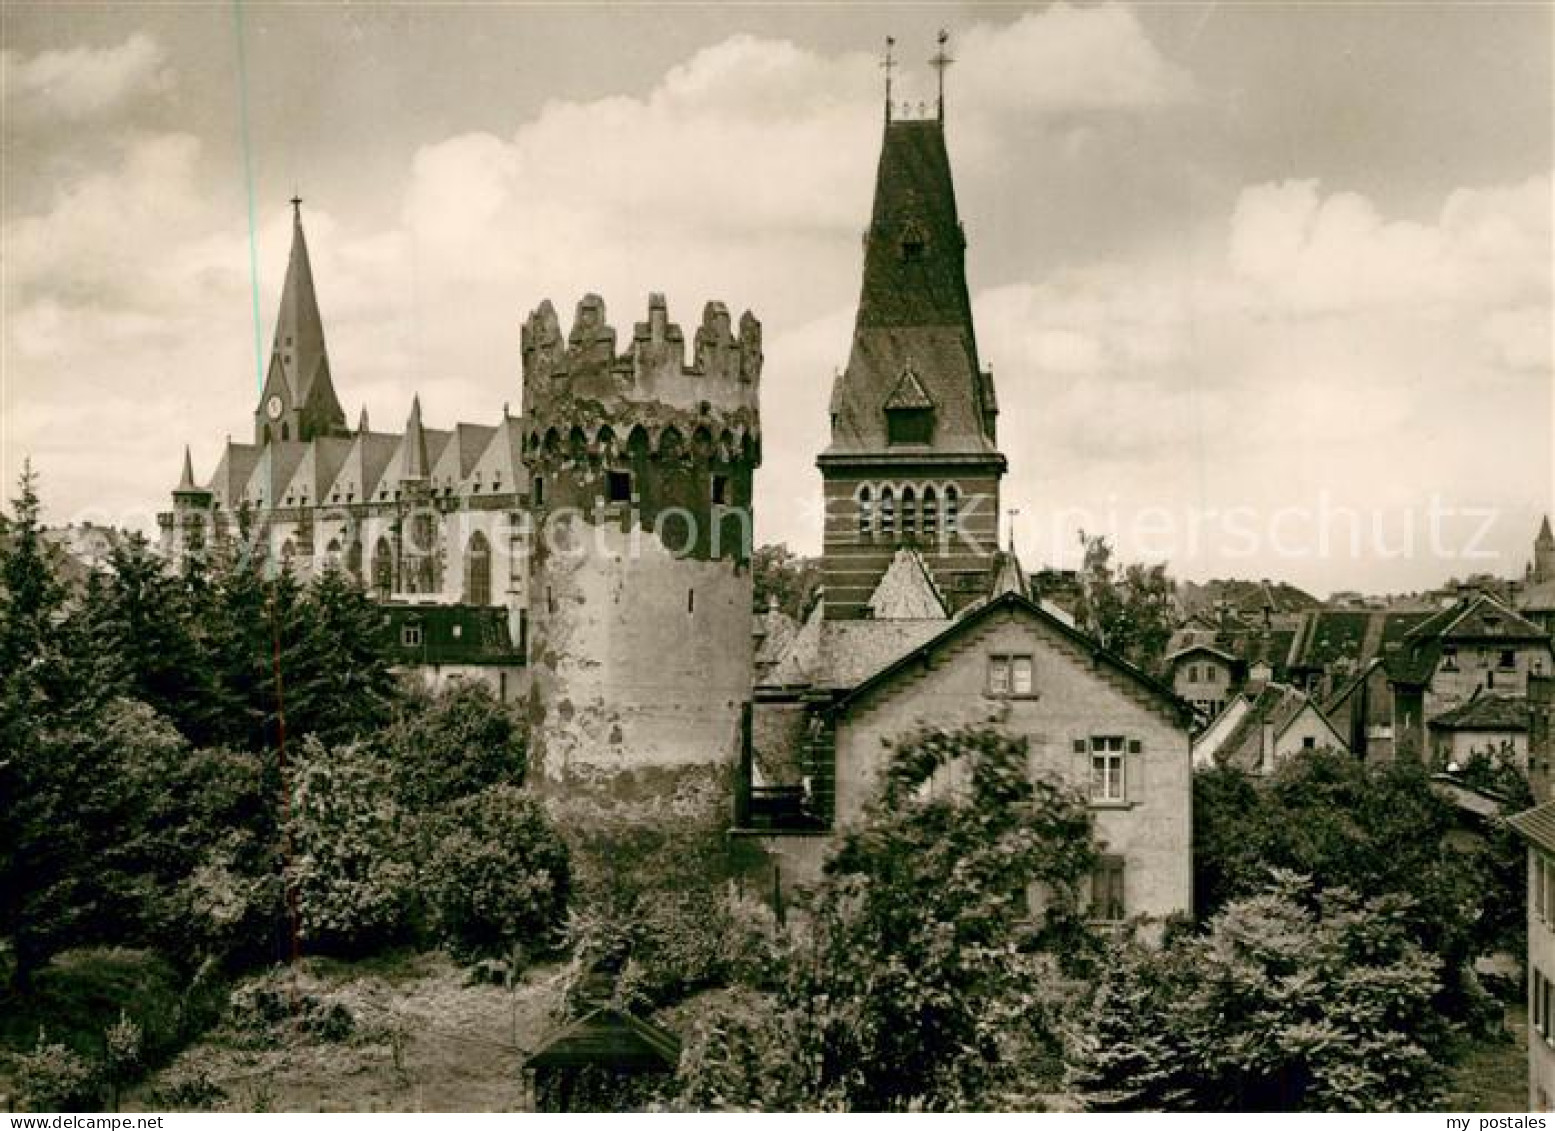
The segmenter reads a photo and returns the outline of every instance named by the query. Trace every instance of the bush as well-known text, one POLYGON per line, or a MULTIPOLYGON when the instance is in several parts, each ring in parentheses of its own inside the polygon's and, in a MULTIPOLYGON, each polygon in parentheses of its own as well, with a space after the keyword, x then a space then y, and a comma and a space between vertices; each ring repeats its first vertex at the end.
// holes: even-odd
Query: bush
POLYGON ((1307 880, 1282 872, 1265 892, 1233 902, 1216 916, 1204 937, 1181 937, 1160 951, 1122 940, 1111 955, 1082 1041, 1075 1083, 1095 1107, 1181 1111, 1417 1111, 1437 1098, 1450 1036, 1434 1004, 1441 962, 1413 940, 1409 910, 1400 896, 1365 900, 1343 889, 1316 890, 1307 880))
POLYGON ((189 1069, 169 1073, 155 1090, 156 1105, 167 1110, 182 1111, 211 1111, 225 1103, 229 1097, 225 1089, 215 1083, 204 1069, 189 1069))
POLYGON ((438 937, 458 956, 472 958, 507 955, 518 945, 542 949, 552 944, 564 915, 572 881, 568 852, 538 801, 514 786, 499 784, 456 802, 435 822, 442 829, 424 876, 438 937))
POLYGON ((354 744, 331 751, 309 738, 291 783, 292 800, 289 824, 301 933, 312 949, 336 954, 360 954, 404 937, 410 930, 415 878, 402 811, 389 794, 390 774, 383 762, 354 744))
POLYGON ((62 1044, 48 1042, 46 1032, 40 1031, 33 1051, 15 1056, 14 1065, 21 1111, 79 1111, 94 1110, 99 1107, 102 1089, 99 1068, 83 1056, 62 1044))
POLYGON ((525 779, 527 730, 516 709, 501 702, 484 684, 457 682, 431 697, 424 694, 409 699, 391 724, 382 731, 376 742, 392 769, 395 798, 409 811, 425 812, 496 784, 522 785, 525 779))

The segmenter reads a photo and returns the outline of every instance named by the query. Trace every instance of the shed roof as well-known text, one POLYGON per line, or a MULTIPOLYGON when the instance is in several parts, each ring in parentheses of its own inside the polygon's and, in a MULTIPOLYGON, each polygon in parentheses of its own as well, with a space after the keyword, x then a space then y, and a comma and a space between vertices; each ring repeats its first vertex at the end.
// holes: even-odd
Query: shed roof
POLYGON ((602 1006, 547 1036, 525 1062, 527 1069, 596 1066, 633 1071, 673 1071, 678 1067, 681 1051, 681 1041, 670 1031, 611 1006, 602 1006))

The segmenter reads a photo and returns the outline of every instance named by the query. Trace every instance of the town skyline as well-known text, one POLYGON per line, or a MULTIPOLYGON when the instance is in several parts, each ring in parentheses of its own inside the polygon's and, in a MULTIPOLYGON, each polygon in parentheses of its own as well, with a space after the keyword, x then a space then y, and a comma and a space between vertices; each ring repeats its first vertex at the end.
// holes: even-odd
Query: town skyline
POLYGON ((605 64, 558 84, 555 61, 518 80, 496 68, 491 52, 525 32, 566 45, 597 16, 501 9, 485 46, 428 27, 424 13, 243 10, 256 228, 250 249, 236 80, 215 62, 236 55, 232 11, 208 12, 182 26, 153 11, 7 10, 6 146, 21 157, 5 172, 5 477, 31 456, 53 520, 157 511, 176 477, 183 442, 208 476, 222 433, 244 434, 254 406, 254 340, 270 337, 295 192, 302 197, 337 386, 351 420, 365 404, 377 426, 398 427, 418 391, 430 425, 493 420, 519 399, 517 324, 546 297, 562 312, 597 291, 617 326, 643 316, 649 292, 666 292, 671 318, 691 324, 707 298, 753 310, 767 328, 766 463, 757 480, 756 537, 812 554, 820 543, 815 469, 832 375, 846 360, 865 211, 882 113, 878 52, 895 32, 898 88, 913 103, 927 93, 936 25, 952 33, 947 109, 982 354, 998 380, 1017 546, 1027 566, 1076 564, 1069 526, 1114 534, 1120 557, 1166 558, 1177 577, 1274 576, 1314 590, 1406 591, 1478 571, 1518 577, 1550 498, 1549 129, 1548 9, 1326 13, 1327 47, 1303 34, 1300 12, 1057 6, 1022 12, 980 9, 662 14, 663 31, 603 37, 605 64), (1286 535, 1297 556, 1271 545, 1277 511, 1328 506, 1381 525, 1386 549, 1415 523, 1418 552, 1317 555, 1318 529, 1286 535), (1246 508, 1262 533, 1253 554, 1184 553, 1192 518, 1246 508), (433 65, 473 53, 471 98, 414 79, 407 32, 433 65), (1432 507, 1460 512, 1446 542, 1491 555, 1447 560, 1424 539, 1432 507), (314 72, 333 44, 352 51, 328 83, 314 72), (1264 83, 1232 55, 1292 69, 1264 83), (511 107, 485 95, 508 79, 518 87, 511 107), (1147 546, 1161 511, 1178 532, 1147 546), (369 134, 384 105, 410 109, 369 134), (1433 56, 1459 43, 1452 67, 1433 56), (1302 106, 1326 82, 1328 102, 1302 106))

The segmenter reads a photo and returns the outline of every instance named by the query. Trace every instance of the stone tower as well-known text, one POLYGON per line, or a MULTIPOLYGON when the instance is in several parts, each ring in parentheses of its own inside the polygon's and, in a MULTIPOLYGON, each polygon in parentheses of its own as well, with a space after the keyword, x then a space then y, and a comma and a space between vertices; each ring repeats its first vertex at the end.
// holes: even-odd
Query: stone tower
POLYGON ((1552 531, 1548 516, 1544 516, 1540 529, 1534 543, 1534 554, 1530 579, 1533 585, 1555 580, 1555 535, 1552 531))
POLYGON ((255 443, 263 445, 274 441, 308 441, 319 437, 349 435, 344 412, 334 391, 308 252, 300 218, 300 198, 294 198, 293 240, 276 323, 271 359, 255 415, 255 443))
POLYGON ((212 535, 212 491, 197 485, 193 473, 191 453, 186 444, 181 478, 173 493, 173 509, 170 526, 170 549, 175 560, 182 561, 189 555, 198 553, 208 545, 212 535))
POLYGON ((762 355, 760 324, 747 312, 734 330, 723 304, 707 303, 687 361, 683 331, 668 319, 664 298, 655 294, 623 353, 598 296, 585 296, 565 337, 549 301, 532 313, 522 330, 524 445, 534 523, 530 568, 532 760, 544 787, 560 794, 578 789, 606 797, 664 796, 686 774, 710 777, 735 763, 752 679, 751 487, 760 458, 759 389, 762 355))
POLYGON ((957 210, 942 116, 893 121, 888 107, 870 224, 864 236, 864 268, 851 355, 831 392, 831 442, 816 460, 823 476, 825 512, 822 569, 827 619, 867 617, 870 597, 901 546, 917 547, 941 592, 956 609, 987 593, 998 549, 999 485, 1007 464, 996 443, 996 404, 992 374, 981 368, 964 270, 965 239, 957 210))

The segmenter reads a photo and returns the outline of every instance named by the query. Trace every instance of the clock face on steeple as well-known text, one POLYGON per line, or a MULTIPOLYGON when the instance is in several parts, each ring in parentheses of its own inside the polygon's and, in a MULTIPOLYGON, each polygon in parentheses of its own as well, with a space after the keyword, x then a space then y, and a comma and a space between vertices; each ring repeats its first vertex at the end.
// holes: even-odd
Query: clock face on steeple
POLYGON ((272 395, 266 403, 266 412, 271 420, 277 420, 281 417, 284 407, 282 399, 279 395, 272 395))

